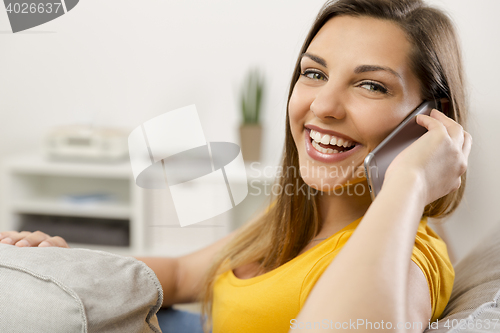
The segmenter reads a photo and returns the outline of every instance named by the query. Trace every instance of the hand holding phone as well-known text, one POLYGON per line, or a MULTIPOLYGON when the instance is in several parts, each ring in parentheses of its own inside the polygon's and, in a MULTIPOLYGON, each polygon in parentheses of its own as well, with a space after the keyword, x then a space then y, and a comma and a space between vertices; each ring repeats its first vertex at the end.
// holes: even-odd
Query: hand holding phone
POLYGON ((420 114, 430 115, 431 109, 441 109, 441 103, 438 101, 424 101, 409 115, 365 158, 364 163, 365 172, 372 201, 380 191, 385 177, 385 174, 390 164, 398 154, 427 132, 425 128, 416 123, 416 116, 420 114))

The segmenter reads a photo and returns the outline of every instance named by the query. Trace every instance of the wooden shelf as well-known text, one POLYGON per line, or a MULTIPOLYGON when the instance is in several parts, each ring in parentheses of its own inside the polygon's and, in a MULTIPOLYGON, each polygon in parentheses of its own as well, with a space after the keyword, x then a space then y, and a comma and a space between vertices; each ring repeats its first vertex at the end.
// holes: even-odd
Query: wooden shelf
POLYGON ((15 156, 11 158, 5 163, 5 167, 13 172, 18 173, 46 175, 61 176, 69 176, 120 179, 134 178, 129 160, 116 163, 93 163, 89 162, 85 163, 79 162, 51 161, 43 158, 34 152, 33 154, 15 156))
MULTIPOLYGON (((129 230, 129 246, 112 246, 110 241, 107 245, 77 244, 69 244, 70 246, 101 250, 126 255, 160 255, 177 256, 189 253, 200 248, 200 245, 207 246, 222 237, 253 214, 255 209, 260 207, 263 195, 258 198, 249 195, 246 201, 234 208, 232 214, 222 214, 208 224, 221 224, 216 227, 199 228, 165 227, 166 221, 171 224, 177 224, 177 216, 172 198, 168 190, 143 189, 135 184, 130 161, 115 163, 103 163, 56 161, 47 160, 37 153, 21 154, 3 159, 0 171, 1 182, 3 186, 0 196, 0 230, 16 230, 27 221, 37 223, 41 226, 48 221, 56 221, 63 220, 67 223, 75 223, 80 226, 76 219, 88 219, 88 228, 110 227, 115 222, 121 226, 127 221, 129 230), (84 202, 93 198, 96 201, 84 202), (108 226, 100 225, 109 222, 108 226)), ((243 173, 232 177, 233 185, 242 186, 245 182, 267 186, 273 181, 276 168, 263 166, 259 163, 246 163, 246 178, 243 173)))
POLYGON ((50 198, 38 198, 36 199, 26 199, 13 202, 11 206, 12 210, 18 213, 65 216, 87 217, 98 218, 123 219, 131 219, 131 210, 130 205, 126 203, 108 202, 91 203, 79 204, 67 202, 50 198))

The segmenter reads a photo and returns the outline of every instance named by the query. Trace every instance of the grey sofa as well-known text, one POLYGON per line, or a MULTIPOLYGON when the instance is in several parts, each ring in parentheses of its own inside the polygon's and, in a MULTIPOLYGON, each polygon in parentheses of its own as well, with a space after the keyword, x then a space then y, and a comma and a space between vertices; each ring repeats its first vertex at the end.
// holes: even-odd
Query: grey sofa
MULTIPOLYGON (((111 333, 134 332, 161 332, 156 315, 161 305, 163 296, 160 284, 152 270, 140 261, 104 252, 81 249, 43 248, 20 248, 0 243, 0 333, 36 332, 40 333, 107 332, 111 333)), ((500 332, 500 224, 477 247, 455 266, 456 278, 450 301, 440 319, 427 329, 424 333, 459 332, 500 332)))
POLYGON ((432 324, 424 333, 465 332, 500 332, 500 232, 500 224, 498 224, 472 251, 455 266, 455 281, 450 300, 440 319, 432 324))
POLYGON ((84 249, 48 248, 20 248, 12 245, 0 244, 0 333, 99 333, 150 332, 161 333, 156 314, 162 303, 163 295, 161 286, 154 272, 143 263, 133 258, 124 257, 105 252, 84 249))

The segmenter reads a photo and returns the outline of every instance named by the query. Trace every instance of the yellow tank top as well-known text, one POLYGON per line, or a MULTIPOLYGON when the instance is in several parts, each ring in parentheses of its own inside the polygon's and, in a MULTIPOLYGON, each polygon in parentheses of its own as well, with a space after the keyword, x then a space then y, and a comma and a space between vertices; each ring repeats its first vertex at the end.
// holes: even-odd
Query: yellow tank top
MULTIPOLYGON (((298 256, 274 270, 249 279, 238 279, 231 270, 219 275, 214 285, 213 316, 213 333, 267 333, 285 333, 289 331, 292 319, 297 317, 314 285, 350 237, 362 218, 360 218, 298 256)), ((427 279, 432 307, 432 321, 436 321, 442 313, 450 297, 453 285, 455 273, 448 256, 446 244, 427 224, 427 218, 423 217, 419 225, 411 259, 419 266, 427 279)))

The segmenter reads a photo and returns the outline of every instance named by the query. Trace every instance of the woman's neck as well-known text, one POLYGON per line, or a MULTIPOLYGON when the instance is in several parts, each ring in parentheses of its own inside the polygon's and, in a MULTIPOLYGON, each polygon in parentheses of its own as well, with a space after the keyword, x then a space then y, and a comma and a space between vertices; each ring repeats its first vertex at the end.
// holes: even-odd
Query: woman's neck
MULTIPOLYGON (((350 191, 346 188, 340 196, 334 193, 318 193, 319 199, 318 201, 320 214, 323 224, 322 228, 315 238, 324 237, 328 237, 340 230, 365 214, 372 201, 369 192, 367 191, 362 195, 357 195, 351 188, 350 191)), ((368 188, 366 181, 361 183, 367 188, 368 188)))

